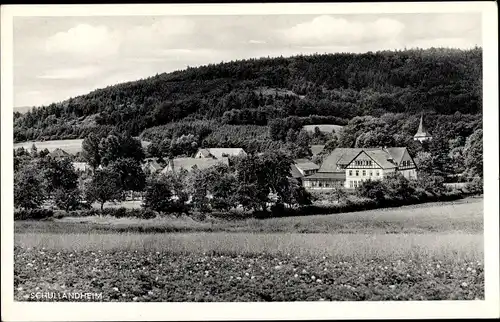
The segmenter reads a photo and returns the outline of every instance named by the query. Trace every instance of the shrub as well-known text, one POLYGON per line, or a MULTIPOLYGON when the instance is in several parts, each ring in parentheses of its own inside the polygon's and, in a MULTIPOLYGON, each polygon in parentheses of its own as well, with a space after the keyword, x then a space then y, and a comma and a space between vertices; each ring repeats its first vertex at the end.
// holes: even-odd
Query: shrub
POLYGON ((50 209, 18 209, 20 210, 15 210, 14 215, 14 220, 39 220, 48 218, 53 217, 54 213, 54 211, 50 209))
POLYGON ((156 217, 157 213, 149 209, 129 209, 122 207, 118 208, 106 208, 101 211, 96 209, 82 210, 73 211, 69 212, 69 216, 81 217, 94 216, 109 216, 117 218, 132 218, 151 219, 156 217))
POLYGON ((483 183, 483 179, 479 177, 475 177, 471 182, 467 183, 466 188, 468 192, 475 194, 479 194, 483 193, 484 186, 483 183))
POLYGON ((75 210, 79 208, 81 200, 81 197, 79 189, 57 189, 54 194, 54 201, 56 205, 59 209, 66 210, 66 211, 75 210))
POLYGON ((362 183, 356 190, 357 195, 361 197, 370 199, 375 200, 377 203, 381 204, 385 202, 386 198, 390 193, 388 187, 384 181, 374 180, 367 180, 362 183))

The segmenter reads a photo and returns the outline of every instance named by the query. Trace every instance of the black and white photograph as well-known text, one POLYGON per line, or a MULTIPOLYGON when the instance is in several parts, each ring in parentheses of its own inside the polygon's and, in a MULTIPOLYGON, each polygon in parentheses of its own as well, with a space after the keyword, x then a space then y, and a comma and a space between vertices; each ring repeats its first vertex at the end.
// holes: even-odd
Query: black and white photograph
POLYGON ((498 252, 498 46, 496 3, 441 3, 359 4, 271 4, 2 6, 2 305, 6 320, 53 319, 56 313, 69 320, 102 319, 106 317, 166 319, 282 318, 301 308, 301 318, 384 317, 459 317, 499 317, 498 252), (72 312, 59 312, 56 305, 31 314, 29 305, 50 305, 69 304, 72 312), (419 305, 393 312, 382 303, 419 305), (87 305, 116 302, 124 304, 111 310, 87 305), (258 302, 274 302, 276 312, 267 314, 258 302), (219 305, 214 313, 196 306, 203 302, 219 305), (255 304, 235 310, 231 303, 255 304))

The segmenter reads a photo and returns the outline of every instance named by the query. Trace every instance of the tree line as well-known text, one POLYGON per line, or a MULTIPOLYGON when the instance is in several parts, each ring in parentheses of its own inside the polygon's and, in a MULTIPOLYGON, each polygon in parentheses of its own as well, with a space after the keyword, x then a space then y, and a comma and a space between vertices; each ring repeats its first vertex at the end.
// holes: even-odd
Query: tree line
POLYGON ((337 118, 336 125, 358 116, 372 116, 379 117, 387 113, 405 113, 410 115, 425 111, 441 115, 451 115, 456 112, 473 115, 481 113, 482 48, 467 50, 435 49, 372 52, 361 54, 339 53, 335 54, 253 59, 209 65, 177 72, 160 74, 149 78, 96 90, 86 95, 75 97, 65 101, 35 108, 24 114, 14 113, 14 141, 84 138, 91 133, 107 135, 113 132, 128 132, 135 136, 155 127, 180 122, 197 120, 212 121, 218 124, 269 126, 272 121, 290 116, 305 117, 312 115, 337 118))
POLYGON ((246 210, 266 212, 270 207, 284 206, 291 207, 310 203, 309 195, 296 179, 290 177, 292 158, 284 151, 280 150, 259 155, 251 154, 246 157, 233 157, 229 166, 222 164, 205 169, 194 169, 190 172, 183 170, 179 172, 162 174, 146 172, 140 167, 145 155, 139 141, 129 136, 119 135, 111 135, 101 138, 91 135, 84 140, 82 157, 92 166, 91 172, 77 173, 69 158, 57 159, 46 153, 39 153, 35 150, 30 153, 22 148, 15 150, 14 203, 17 209, 38 209, 48 202, 65 211, 76 210, 97 202, 102 210, 105 203, 109 201, 122 202, 130 192, 140 192, 143 196, 143 207, 160 212, 177 212, 225 210, 241 207, 246 210))

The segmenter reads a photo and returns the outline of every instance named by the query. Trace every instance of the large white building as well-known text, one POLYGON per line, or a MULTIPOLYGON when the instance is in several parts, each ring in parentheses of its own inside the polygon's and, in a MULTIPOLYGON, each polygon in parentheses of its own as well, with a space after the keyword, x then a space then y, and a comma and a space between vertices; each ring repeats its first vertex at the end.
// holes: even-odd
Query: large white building
POLYGON ((360 185, 364 180, 382 180, 399 172, 408 179, 417 179, 417 169, 414 160, 410 155, 406 147, 392 147, 390 148, 338 148, 331 152, 324 160, 320 168, 316 173, 302 178, 303 185, 306 189, 313 190, 325 190, 343 187, 347 189, 354 189, 360 185))

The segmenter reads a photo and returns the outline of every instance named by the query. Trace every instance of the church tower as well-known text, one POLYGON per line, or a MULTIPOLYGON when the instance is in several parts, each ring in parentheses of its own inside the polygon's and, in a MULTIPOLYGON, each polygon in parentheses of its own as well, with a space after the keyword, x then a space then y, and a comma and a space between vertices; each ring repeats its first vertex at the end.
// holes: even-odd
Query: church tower
POLYGON ((414 140, 417 140, 421 142, 433 139, 430 133, 424 125, 423 122, 423 115, 422 113, 420 120, 420 122, 419 127, 417 132, 414 136, 414 140))

